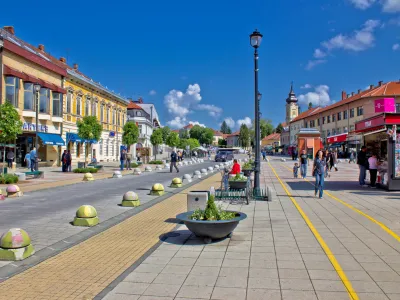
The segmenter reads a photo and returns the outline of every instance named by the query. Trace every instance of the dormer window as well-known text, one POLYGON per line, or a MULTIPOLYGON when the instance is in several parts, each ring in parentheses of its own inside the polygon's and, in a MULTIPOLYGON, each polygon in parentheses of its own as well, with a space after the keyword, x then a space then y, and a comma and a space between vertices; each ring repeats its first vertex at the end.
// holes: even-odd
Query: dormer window
POLYGON ((136 114, 138 116, 142 116, 142 115, 141 111, 137 111, 136 114))

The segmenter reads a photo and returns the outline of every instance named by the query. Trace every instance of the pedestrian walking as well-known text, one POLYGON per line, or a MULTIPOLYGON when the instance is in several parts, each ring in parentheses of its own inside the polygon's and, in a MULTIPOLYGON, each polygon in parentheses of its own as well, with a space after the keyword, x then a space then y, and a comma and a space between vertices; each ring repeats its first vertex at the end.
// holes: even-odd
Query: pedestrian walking
POLYGON ((170 172, 171 174, 174 166, 177 172, 178 174, 179 172, 179 170, 177 166, 178 154, 174 151, 176 150, 173 150, 170 157, 171 157, 170 170, 170 172))
POLYGON ((266 158, 266 153, 264 149, 262 152, 263 159, 265 162, 266 158))
POLYGON ((36 147, 35 147, 31 150, 30 155, 31 163, 30 167, 31 165, 31 170, 32 172, 36 170, 37 170, 37 164, 38 160, 36 147))
POLYGON ((68 150, 67 153, 67 172, 72 172, 72 155, 70 150, 68 150))
POLYGON ((303 179, 306 178, 307 172, 307 167, 309 163, 307 153, 306 155, 306 150, 302 150, 302 154, 300 156, 300 161, 301 167, 300 165, 301 171, 301 175, 303 179))
POLYGON ((337 171, 338 171, 337 165, 338 159, 338 154, 336 149, 334 152, 333 150, 332 157, 333 166, 336 172, 337 171))
POLYGON ((366 155, 366 150, 367 150, 366 146, 362 146, 362 147, 359 153, 358 154, 357 163, 359 166, 359 183, 361 187, 365 187, 367 186, 365 182, 366 175, 366 171, 368 166, 368 161, 366 155))
POLYGON ((378 163, 377 157, 376 153, 373 153, 371 157, 368 159, 370 176, 370 187, 375 187, 377 175, 378 163))
POLYGON ((127 153, 126 158, 127 158, 126 167, 127 170, 132 170, 131 167, 132 154, 131 153, 127 153))
POLYGON ((125 150, 122 150, 120 154, 120 170, 123 171, 126 159, 126 154, 125 150))
POLYGON ((62 164, 62 172, 66 172, 67 170, 67 150, 64 150, 64 151, 61 158, 62 164))
POLYGON ((351 162, 355 162, 355 152, 353 151, 351 151, 349 162, 349 165, 351 162))
POLYGON ((31 163, 30 152, 27 152, 24 158, 24 160, 26 164, 27 169, 31 169, 30 168, 31 163))
POLYGON ((319 150, 316 155, 314 162, 313 169, 313 175, 316 179, 315 184, 315 196, 317 196, 318 191, 320 200, 323 196, 324 179, 325 175, 326 165, 326 161, 323 156, 323 151, 319 150))
POLYGON ((299 167, 298 163, 295 163, 293 169, 293 174, 294 178, 298 178, 298 171, 299 167))
POLYGON ((14 153, 10 148, 7 154, 7 158, 8 168, 12 168, 12 164, 14 159, 14 153))

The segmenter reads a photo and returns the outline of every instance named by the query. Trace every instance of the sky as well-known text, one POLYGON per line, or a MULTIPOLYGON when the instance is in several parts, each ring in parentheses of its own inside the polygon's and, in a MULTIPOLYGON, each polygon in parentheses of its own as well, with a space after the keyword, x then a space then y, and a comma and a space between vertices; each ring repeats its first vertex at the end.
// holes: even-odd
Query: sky
POLYGON ((259 90, 262 94, 261 107, 262 118, 271 119, 274 125, 285 121, 285 106, 291 83, 304 111, 310 101, 315 105, 327 105, 340 100, 342 89, 348 93, 355 92, 381 80, 385 82, 399 80, 400 58, 400 0, 297 0, 287 1, 243 0, 163 1, 118 1, 103 3, 96 1, 41 1, 37 16, 32 14, 34 10, 31 1, 22 0, 16 5, 11 1, 3 2, 0 17, 0 26, 13 25, 17 36, 34 45, 44 44, 46 51, 57 57, 66 57, 69 65, 77 63, 81 72, 122 95, 136 99, 141 96, 146 103, 154 103, 163 124, 177 129, 191 122, 218 129, 223 119, 236 131, 242 123, 250 125, 254 115, 254 80, 253 49, 249 42, 249 36, 256 28, 264 35, 259 50, 259 90))

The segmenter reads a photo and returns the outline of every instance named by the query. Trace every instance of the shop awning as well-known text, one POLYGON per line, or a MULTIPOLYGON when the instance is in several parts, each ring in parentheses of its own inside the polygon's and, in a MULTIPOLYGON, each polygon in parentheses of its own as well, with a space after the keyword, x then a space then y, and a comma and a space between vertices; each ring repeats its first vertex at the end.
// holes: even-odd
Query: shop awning
POLYGON ((77 135, 79 134, 75 133, 67 132, 66 136, 67 142, 78 142, 78 143, 82 142, 82 139, 77 135))
POLYGON ((38 133, 39 138, 42 140, 43 144, 48 145, 52 145, 65 146, 65 142, 61 137, 60 135, 47 133, 38 133))
POLYGON ((342 133, 344 134, 334 135, 336 136, 331 136, 327 138, 327 142, 328 144, 337 143, 345 142, 347 138, 348 133, 342 133))

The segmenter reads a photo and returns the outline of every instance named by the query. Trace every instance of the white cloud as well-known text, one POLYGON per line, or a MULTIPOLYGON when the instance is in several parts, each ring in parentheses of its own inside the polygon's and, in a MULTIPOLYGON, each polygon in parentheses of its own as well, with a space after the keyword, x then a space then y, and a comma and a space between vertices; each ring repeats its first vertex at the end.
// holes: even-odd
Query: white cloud
POLYGON ((326 106, 332 103, 332 102, 329 95, 329 87, 326 85, 320 85, 316 87, 315 88, 314 92, 309 92, 305 94, 303 94, 298 97, 300 105, 301 104, 307 105, 311 102, 315 108, 316 105, 317 106, 326 106))
POLYGON ((364 24, 360 30, 356 30, 352 35, 346 35, 340 34, 334 37, 329 40, 322 43, 323 47, 330 51, 337 49, 341 49, 353 51, 363 51, 373 46, 375 40, 374 33, 375 29, 381 24, 378 20, 367 20, 364 24))
MULTIPOLYGON (((229 117, 227 118, 224 119, 224 120, 228 126, 232 129, 234 129, 235 125, 235 120, 234 122, 233 118, 229 117)), ((222 124, 221 122, 220 126, 222 124)))
POLYGON ((312 85, 308 84, 304 84, 306 85, 299 87, 302 89, 308 89, 312 88, 312 85))
POLYGON ((170 115, 174 117, 186 118, 188 114, 192 113, 193 111, 198 110, 208 111, 208 114, 213 117, 219 117, 222 112, 222 108, 216 106, 211 104, 200 104, 202 97, 200 93, 201 89, 199 84, 195 83, 195 84, 189 85, 185 92, 178 90, 172 89, 164 98, 164 103, 170 115))
POLYGON ((315 49, 314 54, 314 58, 319 59, 324 58, 327 54, 325 52, 318 48, 319 49, 315 49))
POLYGON ((174 119, 167 122, 167 125, 171 127, 172 128, 179 129, 187 125, 186 120, 186 118, 176 117, 174 119))
POLYGON ((196 125, 200 125, 198 126, 202 127, 206 128, 206 125, 198 122, 199 121, 189 121, 189 124, 191 124, 195 126, 196 125))
POLYGON ((392 48, 393 51, 397 51, 400 47, 400 44, 397 43, 393 45, 392 48))
POLYGON ((250 117, 244 117, 246 118, 237 120, 237 125, 239 129, 241 125, 244 124, 248 127, 250 128, 252 125, 252 121, 250 117))
POLYGON ((153 96, 157 94, 158 93, 154 90, 150 90, 149 95, 153 96))
POLYGON ((310 70, 316 66, 321 64, 326 63, 326 60, 309 60, 305 68, 306 70, 310 70))
POLYGON ((359 9, 364 10, 368 8, 373 5, 376 1, 377 0, 349 0, 355 7, 359 9))
POLYGON ((384 12, 391 13, 395 13, 400 12, 400 0, 382 0, 382 9, 384 12))

